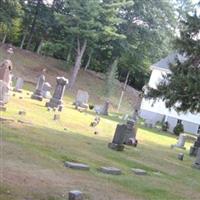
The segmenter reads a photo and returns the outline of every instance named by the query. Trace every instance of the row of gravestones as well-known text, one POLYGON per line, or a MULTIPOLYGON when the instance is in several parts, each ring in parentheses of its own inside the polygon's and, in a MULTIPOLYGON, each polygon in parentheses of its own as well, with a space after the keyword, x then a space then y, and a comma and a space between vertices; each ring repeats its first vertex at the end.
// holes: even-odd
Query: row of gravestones
MULTIPOLYGON (((52 98, 50 91, 52 87, 51 86, 48 82, 45 82, 45 77, 42 73, 38 79, 36 89, 32 96, 30 97, 33 99, 40 100, 40 101, 44 98, 50 99, 50 101, 45 105, 48 107, 54 108, 58 108, 59 111, 61 111, 63 106, 62 97, 63 97, 65 88, 68 83, 68 80, 63 77, 57 77, 57 84, 52 98)), ((13 78, 11 73, 13 66, 11 61, 9 60, 4 60, 0 65, 0 105, 3 105, 2 106, 8 102, 9 98, 9 90, 11 89, 12 85, 12 80, 13 78)), ((76 108, 80 108, 79 107, 88 109, 88 105, 89 95, 86 91, 80 90, 79 90, 77 94, 75 104, 76 108)), ((104 105, 100 106, 96 105, 94 109, 97 114, 108 115, 109 101, 105 101, 104 105)), ((16 81, 16 86, 15 84, 14 91, 17 92, 22 92, 24 81, 20 76, 16 81)))
MULTIPOLYGON (((50 83, 48 82, 44 82, 42 90, 42 97, 48 99, 52 98, 51 97, 51 95, 50 91, 52 87, 50 83)), ((24 80, 20 77, 18 77, 16 83, 16 84, 13 90, 16 92, 20 92, 21 93, 23 88, 24 82, 24 80)))
MULTIPOLYGON (((87 110, 89 106, 88 103, 89 99, 89 95, 87 91, 82 90, 78 90, 76 97, 76 99, 74 103, 76 109, 81 110, 87 110)), ((110 103, 108 100, 106 100, 103 105, 96 105, 94 106, 94 110, 96 113, 97 114, 104 115, 108 115, 108 111, 110 103)))
MULTIPOLYGON (((196 159, 193 165, 193 167, 195 167, 199 169, 200 169, 200 135, 199 135, 194 143, 193 146, 190 147, 189 155, 192 156, 196 156, 196 159)), ((178 147, 176 148, 186 149, 184 145, 185 145, 186 140, 188 136, 189 135, 182 133, 184 134, 180 134, 178 139, 177 144, 171 145, 171 148, 178 147)))

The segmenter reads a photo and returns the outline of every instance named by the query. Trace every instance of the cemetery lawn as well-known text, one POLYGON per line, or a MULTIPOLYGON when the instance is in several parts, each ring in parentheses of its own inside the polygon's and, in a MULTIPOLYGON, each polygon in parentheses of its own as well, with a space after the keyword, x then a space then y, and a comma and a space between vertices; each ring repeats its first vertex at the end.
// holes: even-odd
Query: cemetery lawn
POLYGON ((63 111, 60 115, 61 119, 58 121, 53 121, 54 111, 48 111, 45 106, 45 101, 40 102, 30 99, 31 92, 24 90, 22 94, 18 93, 11 97, 11 101, 7 105, 7 112, 1 112, 1 117, 11 118, 15 122, 1 122, 1 147, 2 151, 0 159, 1 178, 0 183, 0 200, 31 200, 35 199, 40 200, 66 200, 69 190, 78 189, 85 193, 85 199, 96 200, 200 200, 200 171, 190 167, 195 159, 188 156, 188 150, 191 143, 186 144, 187 150, 170 149, 170 145, 176 143, 176 138, 172 135, 151 129, 145 129, 141 124, 138 130, 137 137, 140 143, 136 149, 127 145, 123 152, 116 152, 107 148, 107 144, 111 141, 115 130, 116 124, 120 122, 119 116, 113 112, 107 117, 102 117, 99 126, 95 129, 89 126, 95 115, 92 111, 79 113, 72 105, 73 99, 65 95, 65 107, 63 111), (90 165, 90 171, 77 171, 63 167, 65 161, 81 162, 90 165), (107 175, 100 173, 97 169, 102 166, 112 166, 120 168, 124 174, 119 176, 107 175), (131 168, 141 168, 147 170, 148 175, 144 176, 139 176, 135 175, 131 172, 131 168), (185 153, 184 161, 179 161, 176 156, 180 151, 185 153), (26 116, 18 115, 19 110, 26 110, 26 116), (93 134, 95 130, 99 133, 97 135, 93 134), (21 95, 24 99, 18 99, 21 95))

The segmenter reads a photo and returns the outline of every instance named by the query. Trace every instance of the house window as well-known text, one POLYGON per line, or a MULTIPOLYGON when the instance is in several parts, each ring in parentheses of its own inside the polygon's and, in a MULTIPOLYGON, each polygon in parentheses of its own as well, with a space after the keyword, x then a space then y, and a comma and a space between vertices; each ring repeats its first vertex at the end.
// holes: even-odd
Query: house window
POLYGON ((200 124, 197 131, 197 134, 200 134, 200 124))

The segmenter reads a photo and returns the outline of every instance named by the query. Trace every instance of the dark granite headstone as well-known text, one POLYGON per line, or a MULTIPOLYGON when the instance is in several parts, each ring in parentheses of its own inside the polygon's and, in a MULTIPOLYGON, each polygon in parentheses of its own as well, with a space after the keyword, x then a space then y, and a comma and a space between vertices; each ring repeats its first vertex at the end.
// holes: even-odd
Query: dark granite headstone
POLYGON ((50 101, 46 103, 46 107, 57 108, 58 108, 59 111, 62 111, 63 105, 63 101, 62 99, 64 95, 65 88, 68 83, 68 79, 67 79, 63 77, 57 77, 57 83, 53 96, 50 100, 50 101))
POLYGON ((196 169, 200 169, 200 148, 198 148, 198 149, 195 162, 194 161, 193 167, 198 168, 196 169))
POLYGON ((33 99, 41 101, 43 100, 42 92, 43 86, 45 82, 45 77, 43 74, 39 76, 35 92, 34 93, 31 97, 33 99))
POLYGON ((193 146, 190 147, 190 156, 196 156, 199 148, 200 148, 200 136, 198 136, 196 141, 195 141, 193 146))

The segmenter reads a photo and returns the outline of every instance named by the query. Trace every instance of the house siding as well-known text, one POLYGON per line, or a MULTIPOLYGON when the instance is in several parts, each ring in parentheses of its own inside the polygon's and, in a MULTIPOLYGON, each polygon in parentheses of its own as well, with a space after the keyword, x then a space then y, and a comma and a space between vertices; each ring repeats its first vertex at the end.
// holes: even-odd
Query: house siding
MULTIPOLYGON (((141 110, 140 115, 140 117, 147 121, 151 121, 154 124, 159 121, 162 121, 164 116, 164 115, 157 113, 145 110, 141 110)), ((194 123, 182 120, 182 123, 184 127, 184 132, 192 133, 193 134, 197 134, 198 129, 199 125, 199 124, 194 123)), ((169 132, 173 133, 173 130, 177 123, 178 118, 172 117, 171 116, 167 116, 166 118, 166 122, 167 120, 169 124, 169 132)))
POLYGON ((157 113, 145 110, 142 109, 140 112, 140 117, 148 121, 152 121, 150 122, 155 125, 156 123, 156 122, 160 121, 161 123, 162 119, 163 121, 164 115, 157 113))

